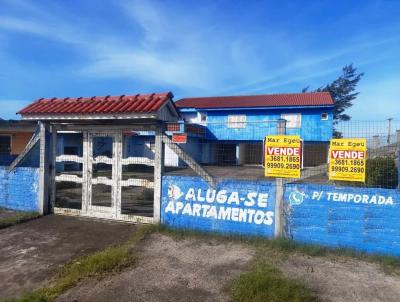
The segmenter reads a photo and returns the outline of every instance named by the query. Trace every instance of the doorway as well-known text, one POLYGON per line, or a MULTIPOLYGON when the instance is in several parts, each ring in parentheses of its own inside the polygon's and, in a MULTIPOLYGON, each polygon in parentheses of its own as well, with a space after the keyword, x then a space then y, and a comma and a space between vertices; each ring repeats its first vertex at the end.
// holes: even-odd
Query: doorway
MULTIPOLYGON (((132 140, 137 141, 144 140, 139 135, 126 139, 122 131, 85 131, 75 135, 80 139, 82 148, 78 145, 75 149, 83 149, 82 155, 66 154, 66 150, 72 150, 71 141, 79 143, 77 139, 69 140, 70 147, 58 146, 58 150, 64 154, 60 154, 55 158, 59 168, 61 163, 62 171, 56 173, 55 200, 54 212, 60 214, 69 214, 136 222, 152 223, 153 213, 154 159, 144 152, 131 153, 125 144, 132 144, 132 140), (70 174, 69 167, 80 167, 78 173, 70 174), (71 203, 71 196, 75 197, 75 201, 71 203)), ((61 143, 67 141, 61 138, 56 140, 61 143)))

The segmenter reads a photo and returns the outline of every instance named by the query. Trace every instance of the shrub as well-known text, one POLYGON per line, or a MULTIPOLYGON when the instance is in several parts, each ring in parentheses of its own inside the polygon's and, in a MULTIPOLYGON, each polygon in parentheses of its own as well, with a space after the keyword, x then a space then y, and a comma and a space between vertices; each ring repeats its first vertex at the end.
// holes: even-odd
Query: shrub
POLYGON ((367 159, 366 168, 366 185, 369 187, 375 187, 388 188, 392 189, 397 188, 398 182, 398 173, 395 160, 393 157, 377 157, 373 158, 367 159))

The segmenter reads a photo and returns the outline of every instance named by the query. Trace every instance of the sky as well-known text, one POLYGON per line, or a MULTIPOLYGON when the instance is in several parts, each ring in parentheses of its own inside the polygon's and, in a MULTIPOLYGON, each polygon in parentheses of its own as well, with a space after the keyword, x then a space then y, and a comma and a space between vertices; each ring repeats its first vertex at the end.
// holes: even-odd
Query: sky
POLYGON ((283 93, 299 92, 306 86, 315 89, 337 78, 343 66, 351 63, 365 74, 358 87, 359 95, 354 105, 348 112, 356 120, 382 120, 391 117, 399 119, 400 83, 400 1, 323 1, 233 1, 205 1, 65 0, 0 0, 0 118, 18 118, 15 113, 34 100, 44 97, 69 97, 147 93, 173 91, 175 101, 181 97, 283 93))

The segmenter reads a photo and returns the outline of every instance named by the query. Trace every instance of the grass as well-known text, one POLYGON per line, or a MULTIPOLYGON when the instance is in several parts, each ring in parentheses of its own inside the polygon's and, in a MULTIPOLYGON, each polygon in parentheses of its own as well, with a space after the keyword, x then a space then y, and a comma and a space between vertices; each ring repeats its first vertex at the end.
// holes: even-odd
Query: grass
POLYGON ((356 251, 346 248, 330 248, 317 245, 300 243, 286 238, 267 239, 262 237, 257 237, 211 233, 188 230, 180 230, 174 229, 164 226, 160 226, 158 230, 163 233, 178 239, 183 239, 188 236, 206 240, 214 239, 219 241, 236 242, 252 246, 262 251, 262 254, 268 255, 272 260, 279 261, 283 261, 294 254, 302 254, 314 257, 324 257, 335 260, 340 259, 344 260, 349 259, 354 259, 379 265, 383 272, 390 275, 400 276, 400 257, 375 254, 368 254, 356 251))
POLYGON ((0 229, 4 228, 20 223, 33 219, 40 217, 39 213, 35 212, 22 212, 12 211, 1 209, 0 210, 0 217, 2 213, 7 213, 7 217, 8 215, 9 217, 0 218, 0 229))
POLYGON ((45 302, 52 301, 66 291, 75 286, 81 281, 87 278, 100 278, 107 274, 119 271, 123 268, 133 265, 138 261, 135 252, 135 248, 139 242, 149 234, 155 231, 172 237, 178 240, 192 237, 202 240, 214 240, 230 242, 236 242, 252 246, 257 250, 256 254, 249 265, 249 269, 232 282, 231 295, 233 301, 243 302, 250 301, 294 301, 317 301, 314 292, 301 282, 283 276, 277 267, 278 263, 297 253, 321 257, 339 257, 344 258, 349 257, 365 261, 377 263, 388 273, 400 274, 400 258, 376 255, 369 255, 358 253, 348 249, 333 249, 315 245, 301 244, 288 239, 281 238, 270 240, 263 238, 216 234, 187 230, 177 230, 162 226, 139 226, 132 238, 125 244, 108 248, 80 258, 64 266, 56 277, 49 285, 26 294, 19 298, 7 301, 20 302, 45 302))
POLYGON ((227 241, 239 242, 245 244, 251 245, 257 248, 264 249, 265 252, 275 251, 274 255, 279 254, 281 258, 279 259, 284 259, 294 253, 304 254, 310 256, 321 257, 325 257, 333 259, 340 257, 341 258, 350 258, 377 264, 382 268, 385 273, 389 274, 400 275, 400 257, 375 254, 368 254, 356 251, 346 248, 331 248, 318 245, 301 243, 285 238, 269 239, 262 237, 234 235, 230 235, 215 233, 210 233, 190 230, 174 229, 164 226, 159 226, 158 231, 178 239, 183 239, 188 236, 194 237, 200 239, 213 239, 227 241))
POLYGON ((201 240, 210 240, 214 239, 220 241, 237 242, 252 246, 256 248, 257 252, 251 263, 247 272, 241 274, 237 279, 233 281, 231 288, 231 296, 233 301, 241 302, 254 301, 264 301, 277 302, 279 301, 292 302, 303 301, 301 302, 317 301, 313 291, 300 282, 285 277, 275 266, 273 262, 277 262, 285 257, 286 251, 293 250, 296 246, 293 242, 277 240, 268 240, 264 238, 232 235, 226 235, 186 230, 176 230, 163 226, 159 226, 158 231, 165 234, 173 237, 178 240, 190 237, 194 237, 201 240))
POLYGON ((16 299, 5 300, 9 302, 48 302, 54 300, 69 289, 75 286, 81 281, 88 278, 101 278, 110 273, 117 272, 126 267, 133 265, 137 262, 137 255, 135 252, 136 245, 149 234, 155 230, 155 226, 145 225, 140 225, 131 238, 124 244, 107 248, 103 250, 81 257, 65 265, 60 271, 53 281, 48 285, 28 293, 16 299))
POLYGON ((232 301, 243 302, 251 301, 258 302, 264 301, 275 302, 285 301, 288 302, 305 302, 316 301, 317 299, 312 290, 311 290, 300 282, 284 277, 281 272, 270 263, 271 259, 266 259, 266 254, 259 251, 255 257, 249 271, 242 274, 233 282, 231 290, 232 301))

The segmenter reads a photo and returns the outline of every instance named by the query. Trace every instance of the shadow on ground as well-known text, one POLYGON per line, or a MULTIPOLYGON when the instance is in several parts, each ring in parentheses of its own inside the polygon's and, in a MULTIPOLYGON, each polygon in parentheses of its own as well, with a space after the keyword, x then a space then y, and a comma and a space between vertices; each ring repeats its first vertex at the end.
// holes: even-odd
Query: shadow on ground
POLYGON ((90 220, 82 218, 51 215, 6 228, 0 230, 0 298, 7 298, 16 296, 24 292, 38 287, 48 282, 54 275, 59 267, 74 258, 102 249, 109 246, 126 242, 135 230, 135 225, 112 222, 90 220))

